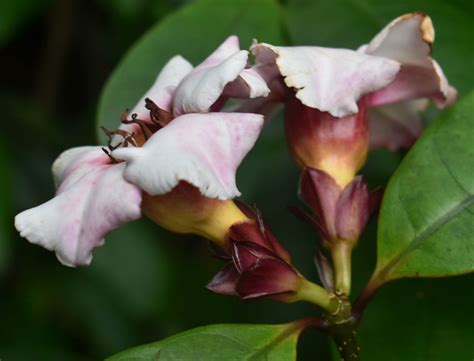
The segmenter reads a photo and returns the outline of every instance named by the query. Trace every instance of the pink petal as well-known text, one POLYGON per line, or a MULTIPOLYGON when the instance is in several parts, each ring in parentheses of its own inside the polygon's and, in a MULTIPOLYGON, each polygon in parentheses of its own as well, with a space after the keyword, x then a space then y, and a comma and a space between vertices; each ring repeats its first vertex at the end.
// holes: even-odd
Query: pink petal
POLYGON ((450 86, 444 74, 439 66, 431 57, 431 48, 434 41, 434 29, 430 17, 423 13, 412 13, 400 17, 394 20, 389 24, 366 46, 360 47, 359 52, 395 60, 402 64, 401 70, 393 83, 369 97, 369 105, 379 105, 393 103, 405 100, 427 97, 433 98, 439 107, 450 105, 456 98, 456 90, 450 86))
POLYGON ((370 213, 370 203, 367 185, 361 176, 357 176, 342 192, 337 204, 336 219, 336 229, 338 238, 353 242, 357 242, 368 221, 370 213))
POLYGON ((211 107, 222 95, 235 96, 240 98, 245 97, 254 97, 265 96, 270 92, 265 82, 258 73, 250 69, 246 69, 248 57, 248 51, 240 50, 238 39, 236 36, 231 36, 205 60, 199 65, 189 74, 185 77, 177 89, 173 104, 173 114, 178 115, 189 113, 207 112, 211 107), (223 94, 226 87, 227 89, 226 94, 223 94))
POLYGON ((182 180, 190 183, 199 189, 202 194, 210 198, 229 199, 240 195, 235 183, 235 177, 237 168, 247 153, 253 146, 261 130, 263 123, 263 116, 255 114, 233 113, 209 113, 205 114, 188 114, 176 118, 165 127, 154 134, 145 144, 142 148, 123 148, 113 151, 113 157, 127 161, 127 167, 125 171, 125 178, 151 195, 165 194, 170 191, 182 180))
MULTIPOLYGON (((150 98, 157 106, 166 111, 171 111, 172 98, 177 87, 184 77, 192 71, 193 67, 187 60, 180 56, 175 56, 169 60, 158 75, 155 81, 151 87, 136 104, 134 108, 130 112, 130 114, 137 113, 137 118, 146 121, 150 121, 150 111, 145 108, 145 99, 150 98)), ((137 132, 141 134, 141 131, 138 125, 134 124, 122 124, 119 128, 129 132, 137 132)))
POLYGON ((428 99, 418 99, 420 100, 404 101, 399 103, 371 108, 369 111, 370 127, 370 148, 374 149, 384 147, 391 151, 395 151, 401 148, 407 149, 411 147, 421 134, 423 127, 423 121, 420 114, 428 107, 428 99))
POLYGON ((148 120, 149 118, 149 111, 145 107, 145 98, 149 98, 162 109, 167 111, 171 111, 171 103, 174 92, 181 81, 193 70, 193 66, 187 60, 180 56, 176 56, 171 59, 168 62, 161 71, 152 86, 145 94, 135 106, 130 113, 137 113, 139 119, 148 120))
POLYGON ((237 295, 235 290, 236 284, 240 275, 235 267, 232 262, 224 266, 224 268, 217 273, 207 286, 210 291, 220 294, 227 295, 237 295))
POLYGON ((263 43, 252 45, 251 51, 256 55, 257 66, 270 66, 272 61, 276 64, 287 86, 296 90, 296 97, 307 106, 328 112, 333 116, 340 117, 358 113, 357 101, 364 95, 382 88, 391 82, 399 70, 399 63, 389 59, 361 54, 351 50, 316 47, 279 47, 263 43))
POLYGON ((337 238, 336 225, 336 216, 337 203, 342 191, 340 187, 330 175, 321 170, 310 168, 306 168, 303 172, 301 176, 299 188, 299 196, 311 209, 317 217, 328 241, 337 238))
POLYGON ((125 223, 140 218, 141 192, 137 187, 125 181, 122 175, 126 164, 110 164, 108 158, 99 147, 85 147, 69 150, 60 156, 53 167, 59 186, 56 196, 44 204, 25 211, 16 216, 15 225, 20 234, 31 242, 42 246, 49 250, 55 251, 60 262, 68 266, 87 265, 91 262, 93 249, 104 244, 104 237, 107 233, 125 223))

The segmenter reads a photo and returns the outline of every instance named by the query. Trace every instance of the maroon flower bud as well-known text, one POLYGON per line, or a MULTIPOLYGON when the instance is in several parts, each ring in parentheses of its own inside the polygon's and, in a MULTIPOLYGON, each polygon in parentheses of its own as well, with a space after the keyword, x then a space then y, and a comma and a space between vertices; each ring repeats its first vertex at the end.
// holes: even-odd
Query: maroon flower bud
POLYGON ((336 231, 339 239, 350 240, 348 241, 356 242, 359 238, 362 231, 365 227, 368 221, 370 212, 369 192, 366 184, 361 176, 358 176, 345 188, 340 197, 337 204, 336 231))
POLYGON ((300 183, 300 196, 303 200, 311 209, 317 218, 313 223, 318 225, 317 229, 323 240, 323 244, 326 248, 330 248, 332 243, 339 240, 345 240, 355 244, 368 221, 371 211, 371 203, 377 203, 371 201, 367 186, 362 177, 358 176, 344 188, 339 187, 333 178, 328 174, 323 171, 316 169, 308 168, 303 171, 300 183))
POLYGON ((283 301, 292 301, 292 298, 300 287, 301 278, 291 264, 288 263, 272 251, 265 247, 255 243, 242 241, 244 242, 233 242, 232 257, 233 262, 226 265, 213 279, 206 288, 214 292, 227 295, 236 295, 243 299, 266 298, 277 299, 283 301))
POLYGON ((359 113, 342 117, 336 117, 327 112, 322 112, 317 109, 305 106, 293 96, 288 98, 285 121, 285 129, 288 143, 294 160, 301 168, 308 167, 320 169, 332 176, 341 187, 345 187, 352 179, 365 162, 368 150, 369 135, 367 109, 363 99, 358 102, 359 113))
POLYGON ((234 224, 230 229, 228 237, 230 241, 238 242, 243 241, 251 242, 262 246, 275 253, 279 257, 285 261, 291 263, 291 258, 288 253, 278 241, 265 222, 260 211, 255 206, 253 209, 241 204, 237 204, 242 211, 251 221, 234 224))

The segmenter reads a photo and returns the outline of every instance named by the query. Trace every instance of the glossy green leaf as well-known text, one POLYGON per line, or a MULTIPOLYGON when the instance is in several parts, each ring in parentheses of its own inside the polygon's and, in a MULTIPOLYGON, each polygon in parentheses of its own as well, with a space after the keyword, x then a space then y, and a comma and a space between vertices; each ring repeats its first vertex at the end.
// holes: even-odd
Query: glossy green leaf
POLYGON ((451 83, 463 94, 470 90, 474 81, 474 43, 472 39, 472 26, 474 19, 474 2, 463 0, 454 1, 446 0, 420 0, 398 1, 362 0, 289 0, 285 15, 291 39, 295 44, 309 44, 333 47, 344 47, 355 48, 370 41, 389 21, 403 14, 415 11, 422 11, 428 13, 432 18, 436 31, 436 40, 434 46, 434 56, 443 68, 451 83))
POLYGON ((240 361, 244 360, 263 361, 285 361, 296 360, 296 344, 301 329, 291 324, 283 325, 244 325, 229 324, 225 325, 214 325, 196 328, 179 334, 158 342, 134 348, 110 357, 106 361, 132 361, 136 360, 151 361, 205 361, 240 361))
POLYGON ((376 277, 385 280, 407 277, 439 277, 466 273, 474 271, 474 91, 458 103, 454 108, 446 112, 431 126, 408 154, 389 183, 384 198, 379 220, 378 255, 376 277))
POLYGON ((124 109, 133 107, 143 94, 153 83, 162 66, 174 55, 180 54, 196 65, 201 61, 215 48, 230 35, 235 34, 239 36, 242 48, 247 48, 254 37, 271 42, 282 42, 280 9, 275 0, 242 0, 238 1, 228 0, 199 0, 183 7, 160 22, 140 39, 125 57, 109 79, 103 91, 97 116, 99 124, 111 129, 117 128, 120 116, 124 109))

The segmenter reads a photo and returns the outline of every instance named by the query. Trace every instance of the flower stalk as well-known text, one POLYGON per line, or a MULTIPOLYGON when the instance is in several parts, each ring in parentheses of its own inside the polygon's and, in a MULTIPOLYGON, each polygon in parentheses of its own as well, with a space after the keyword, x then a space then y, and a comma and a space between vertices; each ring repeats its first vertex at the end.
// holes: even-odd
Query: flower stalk
POLYGON ((341 240, 342 241, 337 242, 332 246, 331 251, 334 269, 334 273, 335 293, 338 295, 344 295, 349 296, 351 289, 351 271, 352 245, 345 241, 341 240))

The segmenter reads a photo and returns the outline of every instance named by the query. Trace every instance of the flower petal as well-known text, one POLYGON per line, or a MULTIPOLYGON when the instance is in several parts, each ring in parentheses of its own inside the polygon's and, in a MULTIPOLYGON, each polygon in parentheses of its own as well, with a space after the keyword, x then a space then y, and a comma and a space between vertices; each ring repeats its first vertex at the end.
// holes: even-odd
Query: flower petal
POLYGON ((399 103, 376 107, 369 109, 370 129, 370 148, 374 149, 384 147, 391 151, 395 151, 401 148, 407 149, 411 147, 421 134, 423 127, 423 121, 420 114, 426 109, 429 103, 428 99, 419 99, 410 101, 403 101, 399 103))
POLYGON ((292 267, 286 263, 278 259, 260 259, 253 268, 243 272, 240 276, 236 286, 236 293, 243 299, 250 299, 268 297, 279 295, 284 299, 284 296, 291 296, 297 289, 299 281, 298 275, 292 267))
POLYGON ((412 13, 400 17, 394 20, 389 24, 367 45, 360 48, 358 52, 392 59, 401 63, 402 67, 394 82, 387 87, 373 94, 369 99, 370 105, 377 105, 393 103, 403 100, 425 97, 431 97, 440 108, 454 103, 457 94, 455 89, 449 85, 447 79, 439 66, 431 57, 431 48, 434 41, 434 29, 430 17, 423 13, 412 13))
MULTIPOLYGON (((129 114, 137 114, 137 118, 146 122, 150 122, 150 110, 146 109, 145 104, 145 99, 149 98, 160 108, 169 112, 171 111, 171 105, 175 90, 184 77, 193 70, 193 66, 185 59, 178 55, 170 59, 159 73, 155 81, 149 90, 141 98, 129 114)), ((131 133, 135 133, 135 138, 138 139, 140 144, 144 143, 145 140, 142 135, 142 131, 138 124, 121 124, 120 129, 131 133)), ((121 137, 116 136, 114 139, 115 142, 121 140, 121 137)))
POLYGON ((112 153, 114 157, 127 161, 127 167, 125 171, 125 178, 151 195, 165 194, 170 191, 182 180, 190 183, 199 189, 202 194, 210 198, 229 199, 240 195, 235 183, 235 176, 237 168, 247 153, 253 146, 259 134, 263 124, 263 116, 255 114, 235 113, 208 113, 206 114, 187 114, 176 118, 165 127, 154 134, 145 144, 142 148, 125 148, 117 149, 112 153))
POLYGON ((279 47, 263 43, 252 45, 251 51, 256 55, 257 66, 263 67, 268 66, 273 62, 278 66, 279 71, 288 87, 295 88, 297 97, 304 104, 310 107, 329 112, 333 116, 341 117, 357 113, 358 109, 357 102, 362 96, 382 88, 391 82, 399 70, 399 63, 389 59, 361 54, 351 50, 316 47, 279 47))
POLYGON ((248 51, 240 50, 238 38, 235 36, 231 36, 206 59, 189 74, 183 80, 177 89, 173 104, 173 113, 178 116, 187 113, 207 112, 225 91, 227 96, 233 96, 241 98, 251 97, 251 98, 268 95, 269 91, 263 78, 255 71, 251 69, 247 69, 248 51))
POLYGON ((248 68, 241 71, 239 75, 235 80, 231 82, 224 88, 223 93, 224 96, 239 98, 249 98, 266 97, 270 92, 269 88, 264 80, 256 70, 252 68, 248 68))
POLYGON ((337 204, 336 217, 336 229, 339 240, 340 239, 353 242, 357 242, 368 221, 370 213, 370 198, 367 185, 361 176, 357 176, 342 192, 337 204))
POLYGON ((230 263, 226 264, 223 269, 219 271, 209 283, 206 288, 213 292, 220 294, 227 295, 237 295, 235 288, 237 282, 240 275, 235 267, 231 261, 230 263))
POLYGON ((104 244, 104 237, 107 233, 125 223, 140 217, 141 192, 137 187, 125 181, 122 175, 126 164, 109 164, 108 158, 99 147, 83 147, 64 152, 55 163, 54 169, 55 175, 60 182, 59 188, 55 197, 42 205, 25 211, 16 216, 15 225, 20 234, 31 242, 42 246, 49 250, 55 251, 60 262, 68 266, 87 265, 91 263, 93 249, 104 244))
POLYGON ((325 172, 318 169, 309 168, 305 168, 301 176, 299 188, 299 196, 311 209, 317 217, 324 234, 328 241, 337 237, 336 226, 336 215, 337 203, 342 191, 342 189, 330 175, 325 172))
POLYGON ((159 107, 167 111, 171 111, 171 105, 174 92, 181 81, 193 70, 193 66, 185 59, 181 56, 177 55, 168 61, 159 74, 151 88, 144 95, 132 110, 131 114, 136 113, 138 118, 144 120, 149 120, 149 110, 145 108, 145 99, 150 98, 159 107))

